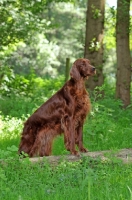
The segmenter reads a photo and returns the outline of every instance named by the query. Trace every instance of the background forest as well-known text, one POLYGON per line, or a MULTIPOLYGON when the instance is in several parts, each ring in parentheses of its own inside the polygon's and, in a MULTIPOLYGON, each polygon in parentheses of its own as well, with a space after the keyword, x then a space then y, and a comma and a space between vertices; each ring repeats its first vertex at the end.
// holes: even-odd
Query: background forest
MULTIPOLYGON (((15 200, 46 199, 74 199, 78 200, 91 199, 113 199, 117 200, 132 199, 132 185, 131 181, 132 173, 132 164, 125 166, 119 161, 115 160, 110 163, 103 163, 99 160, 95 161, 91 160, 85 160, 77 165, 64 162, 53 170, 48 164, 43 167, 42 165, 30 165, 28 160, 20 162, 17 152, 24 121, 43 103, 61 87, 67 78, 67 70, 77 58, 83 57, 88 58, 97 70, 97 75, 86 82, 86 86, 89 93, 92 104, 92 110, 85 123, 84 128, 84 145, 91 151, 111 150, 115 152, 123 148, 132 148, 132 84, 131 80, 132 74, 132 0, 117 0, 116 6, 109 6, 108 1, 102 0, 34 0, 30 1, 22 0, 1 0, 0 3, 0 159, 5 160, 9 164, 5 165, 0 161, 0 199, 7 200, 11 199, 15 200), (66 62, 68 57, 69 61, 67 66, 66 62)), ((53 147, 53 155, 63 155, 68 154, 63 145, 63 136, 56 138, 53 147)))

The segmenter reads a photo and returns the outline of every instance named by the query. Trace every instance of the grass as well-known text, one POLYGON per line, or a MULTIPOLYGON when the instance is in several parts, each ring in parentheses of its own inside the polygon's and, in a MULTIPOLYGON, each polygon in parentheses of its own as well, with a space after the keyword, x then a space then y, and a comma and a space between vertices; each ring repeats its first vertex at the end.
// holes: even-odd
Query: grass
POLYGON ((43 199, 50 200, 52 199, 57 200, 71 200, 75 199, 80 200, 104 200, 108 199, 109 200, 113 199, 122 200, 131 200, 132 196, 131 195, 132 181, 131 183, 132 175, 132 165, 123 165, 121 162, 103 163, 99 160, 86 159, 81 163, 62 163, 56 167, 52 168, 47 164, 43 165, 39 164, 30 164, 27 160, 23 162, 16 160, 13 163, 12 160, 8 161, 8 165, 0 168, 0 199, 9 200, 14 200, 18 199, 31 200, 29 199, 39 200, 43 199))
MULTIPOLYGON (((75 163, 61 162, 57 167, 50 167, 46 161, 43 165, 39 163, 35 164, 31 164, 27 157, 24 161, 20 161, 17 154, 18 147, 20 139, 20 134, 22 130, 23 123, 30 114, 60 87, 61 82, 54 82, 55 87, 53 91, 51 82, 48 81, 43 84, 42 80, 37 83, 41 83, 39 89, 42 93, 40 99, 37 88, 35 89, 36 93, 32 94, 32 96, 18 96, 20 95, 3 96, 0 100, 1 109, 0 122, 0 159, 6 159, 6 162, 0 162, 0 199, 5 200, 40 200, 44 199, 49 200, 98 200, 132 200, 132 164, 127 164, 125 165, 119 160, 114 159, 110 162, 103 162, 99 159, 95 160, 89 158, 85 159, 81 162, 75 163), (47 88, 43 91, 41 87, 47 88)), ((96 101, 96 94, 92 96, 92 110, 85 123, 84 128, 84 144, 90 151, 105 150, 116 150, 124 148, 132 148, 132 116, 131 107, 125 110, 121 109, 121 102, 114 99, 112 89, 107 87, 105 97, 96 101)), ((55 139, 53 147, 53 155, 61 155, 68 154, 64 147, 62 136, 55 139)))

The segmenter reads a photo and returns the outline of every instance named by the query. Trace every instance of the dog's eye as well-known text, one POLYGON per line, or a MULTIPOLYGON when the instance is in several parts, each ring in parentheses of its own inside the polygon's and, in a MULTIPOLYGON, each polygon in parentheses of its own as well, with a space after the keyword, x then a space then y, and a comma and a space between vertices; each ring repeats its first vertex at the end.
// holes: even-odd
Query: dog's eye
POLYGON ((86 67, 86 64, 84 63, 81 64, 82 67, 86 67))

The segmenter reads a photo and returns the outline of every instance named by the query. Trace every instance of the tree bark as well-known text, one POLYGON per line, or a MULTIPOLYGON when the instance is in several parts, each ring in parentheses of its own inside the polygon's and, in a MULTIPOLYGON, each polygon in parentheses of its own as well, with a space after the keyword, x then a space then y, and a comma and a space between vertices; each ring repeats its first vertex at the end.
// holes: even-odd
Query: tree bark
POLYGON ((122 100, 124 108, 128 106, 130 103, 130 91, 131 73, 131 59, 130 54, 129 39, 129 35, 130 17, 129 13, 130 7, 130 0, 118 0, 117 3, 117 11, 116 34, 116 47, 117 61, 117 65, 116 84, 116 98, 118 98, 122 100))
POLYGON ((70 58, 66 58, 66 63, 65 76, 65 80, 66 82, 69 78, 70 66, 70 58))
POLYGON ((90 78, 86 84, 87 87, 91 90, 93 90, 96 86, 100 86, 102 85, 104 81, 103 70, 103 44, 104 26, 104 18, 105 4, 105 0, 88 0, 87 6, 86 21, 86 27, 85 44, 84 57, 90 60, 92 65, 96 67, 97 73, 95 77, 90 78))

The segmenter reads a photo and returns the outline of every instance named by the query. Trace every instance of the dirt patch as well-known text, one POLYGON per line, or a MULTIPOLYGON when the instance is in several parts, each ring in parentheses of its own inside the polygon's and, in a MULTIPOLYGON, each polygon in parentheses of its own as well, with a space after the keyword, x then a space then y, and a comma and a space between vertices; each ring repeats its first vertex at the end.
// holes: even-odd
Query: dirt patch
POLYGON ((132 163, 132 149, 120 149, 122 150, 110 151, 112 150, 105 151, 89 152, 82 154, 79 156, 68 155, 62 156, 56 156, 40 157, 30 158, 30 161, 34 163, 35 162, 45 162, 46 159, 51 165, 56 165, 62 161, 66 161, 73 162, 78 161, 85 157, 88 157, 95 158, 95 159, 99 157, 100 159, 104 161, 107 160, 112 160, 112 158, 116 158, 122 160, 124 164, 131 163, 132 163))

